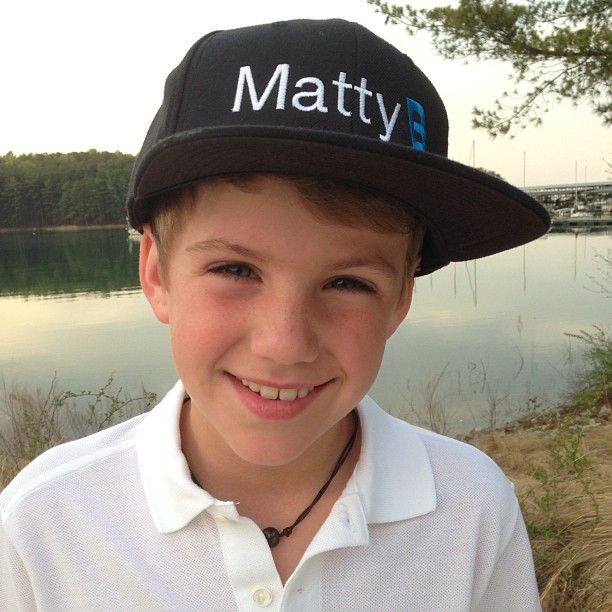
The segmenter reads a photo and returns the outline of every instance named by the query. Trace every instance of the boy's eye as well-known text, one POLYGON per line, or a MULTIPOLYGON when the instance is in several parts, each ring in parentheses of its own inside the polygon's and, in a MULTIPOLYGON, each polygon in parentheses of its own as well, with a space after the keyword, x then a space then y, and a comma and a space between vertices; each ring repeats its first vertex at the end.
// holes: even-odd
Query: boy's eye
POLYGON ((254 276, 252 268, 247 265, 238 263, 233 263, 231 264, 225 264, 211 269, 212 273, 223 275, 239 278, 250 278, 254 276))
POLYGON ((328 286, 334 289, 338 289, 348 291, 357 291, 372 292, 374 291, 371 287, 359 280, 351 277, 341 277, 333 280, 328 283, 328 286))

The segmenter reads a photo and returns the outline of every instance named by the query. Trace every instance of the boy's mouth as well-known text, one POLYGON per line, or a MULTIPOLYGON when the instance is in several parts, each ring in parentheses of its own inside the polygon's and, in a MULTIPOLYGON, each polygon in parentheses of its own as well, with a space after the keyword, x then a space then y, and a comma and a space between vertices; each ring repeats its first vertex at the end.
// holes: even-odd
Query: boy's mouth
POLYGON ((265 399, 290 401, 299 398, 305 398, 315 387, 291 388, 279 388, 263 385, 244 379, 240 379, 242 384, 265 399))

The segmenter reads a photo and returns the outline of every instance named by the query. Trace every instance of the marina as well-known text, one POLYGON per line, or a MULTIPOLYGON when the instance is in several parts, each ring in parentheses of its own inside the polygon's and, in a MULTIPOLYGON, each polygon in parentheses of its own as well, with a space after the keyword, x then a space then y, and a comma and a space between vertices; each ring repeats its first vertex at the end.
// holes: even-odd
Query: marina
POLYGON ((612 231, 612 216, 600 217, 595 217, 588 215, 584 216, 553 217, 551 221, 551 227, 550 232, 554 233, 561 232, 573 232, 577 233, 586 232, 591 232, 612 231))

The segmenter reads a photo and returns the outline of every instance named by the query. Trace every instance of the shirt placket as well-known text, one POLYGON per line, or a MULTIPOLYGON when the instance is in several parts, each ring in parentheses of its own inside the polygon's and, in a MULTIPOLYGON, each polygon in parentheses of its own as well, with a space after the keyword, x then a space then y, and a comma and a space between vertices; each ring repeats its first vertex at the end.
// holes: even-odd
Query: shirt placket
POLYGON ((222 553, 228 577, 232 586, 239 612, 251 612, 261 610, 268 612, 275 612, 281 610, 283 586, 275 566, 270 549, 262 532, 252 520, 239 516, 233 504, 212 506, 208 511, 215 521, 219 534, 222 553))

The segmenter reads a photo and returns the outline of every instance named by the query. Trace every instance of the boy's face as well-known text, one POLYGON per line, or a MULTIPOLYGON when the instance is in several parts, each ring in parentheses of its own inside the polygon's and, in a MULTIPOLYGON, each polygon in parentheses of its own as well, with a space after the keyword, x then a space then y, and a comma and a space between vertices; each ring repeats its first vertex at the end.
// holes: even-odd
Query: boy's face
POLYGON ((141 279, 144 290, 159 320, 169 325, 176 368, 190 396, 201 434, 218 440, 244 460, 261 465, 284 465, 294 460, 335 427, 348 414, 369 389, 379 369, 386 341, 403 319, 410 306, 413 285, 411 272, 405 285, 407 236, 339 225, 317 219, 304 206, 302 197, 286 180, 261 177, 254 192, 246 192, 224 182, 205 184, 198 189, 196 204, 172 248, 163 277, 159 274, 157 250, 149 228, 145 228, 141 249, 141 279), (261 395, 273 394, 280 388, 281 399, 269 399, 261 395), (257 385, 273 388, 257 392, 257 385))

